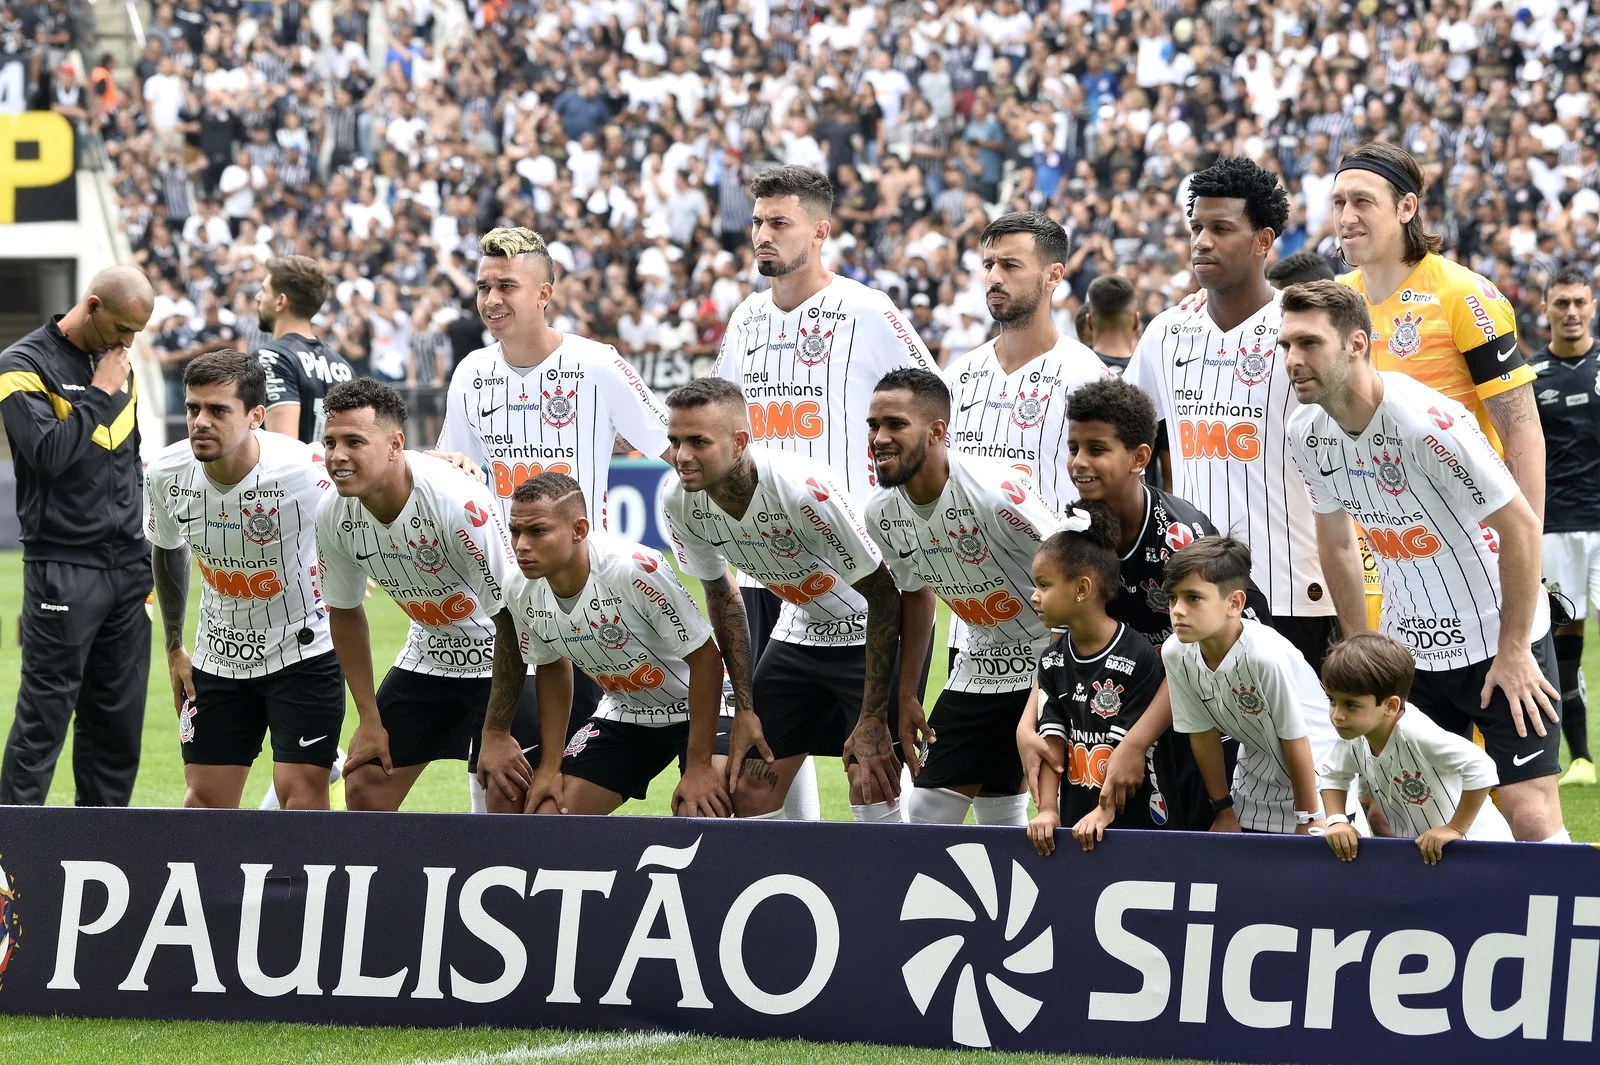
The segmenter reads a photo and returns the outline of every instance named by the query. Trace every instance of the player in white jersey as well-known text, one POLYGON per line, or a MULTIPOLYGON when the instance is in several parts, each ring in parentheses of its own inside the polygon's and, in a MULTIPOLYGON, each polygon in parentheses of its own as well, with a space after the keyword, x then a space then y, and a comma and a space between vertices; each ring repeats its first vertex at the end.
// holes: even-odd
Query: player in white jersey
POLYGON ((782 817, 785 792, 807 754, 844 754, 850 775, 853 812, 861 820, 897 820, 900 765, 893 749, 894 728, 853 729, 864 708, 880 721, 895 707, 900 679, 894 656, 899 642, 902 598, 838 476, 819 461, 751 444, 746 401, 737 384, 709 376, 673 391, 666 400, 678 479, 666 485, 663 504, 681 569, 703 581, 711 621, 731 667, 736 712, 731 734, 728 774, 736 815, 782 817), (748 650, 737 641, 747 630, 742 602, 729 575, 730 565, 760 581, 785 601, 776 625, 751 677, 748 650))
POLYGON ((1265 278, 1266 257, 1288 218, 1288 201, 1275 176, 1247 159, 1225 158, 1190 179, 1191 266, 1208 299, 1199 310, 1170 309, 1156 316, 1146 330, 1125 377, 1150 394, 1167 432, 1174 495, 1198 507, 1223 532, 1250 545, 1256 584, 1266 595, 1276 628, 1293 642, 1315 668, 1332 639, 1335 609, 1320 568, 1309 503, 1287 450, 1288 419, 1297 407, 1282 359, 1276 352, 1280 297, 1265 278))
MULTIPOLYGON (((936 373, 910 369, 892 372, 879 383, 867 421, 882 486, 867 505, 867 526, 902 591, 911 595, 931 588, 968 627, 949 678, 932 711, 932 730, 922 725, 920 709, 903 699, 900 724, 902 748, 914 760, 918 731, 936 737, 923 763, 912 762, 916 786, 908 809, 912 822, 962 824, 970 806, 979 824, 1025 827, 1028 800, 1016 739, 1017 724, 1028 702, 1039 653, 1049 642, 1049 629, 1029 604, 1035 591, 1030 566, 1040 543, 1062 523, 1024 474, 1001 462, 950 450, 946 444, 951 408, 950 390, 936 373)), ((932 617, 903 625, 901 661, 921 660, 932 633, 932 617)))
POLYGON ((1419 666, 1411 701, 1446 729, 1468 736, 1477 726, 1499 773, 1501 804, 1519 841, 1565 838, 1556 780, 1560 734, 1543 721, 1559 722, 1560 705, 1547 598, 1541 588, 1541 522, 1467 408, 1403 374, 1377 372, 1370 359, 1371 318, 1363 295, 1336 282, 1318 281, 1287 288, 1279 342, 1302 407, 1291 420, 1291 447, 1309 488, 1323 566, 1346 631, 1361 631, 1365 618, 1361 570, 1351 518, 1363 528, 1383 582, 1382 631, 1408 645, 1419 666))
MULTIPOLYGON (((1058 512, 1078 498, 1066 460, 1066 398, 1081 385, 1108 377, 1107 369, 1092 349, 1059 332, 1049 311, 1053 294, 1063 279, 1069 247, 1068 236, 1059 224, 1041 212, 1012 212, 993 221, 981 235, 988 311, 1001 328, 1001 335, 953 361, 941 372, 953 397, 949 426, 952 447, 968 454, 995 459, 1031 478, 1047 505, 1058 512)), ((965 638, 966 623, 957 617, 949 628, 950 663, 965 638)))
MULTIPOLYGON (((1378 633, 1356 633, 1334 647, 1324 662, 1323 677, 1339 741, 1319 767, 1319 784, 1327 809, 1338 809, 1358 782, 1370 790, 1394 836, 1416 839, 1426 861, 1436 864, 1445 845, 1459 838, 1511 841, 1510 827, 1488 797, 1498 780, 1492 758, 1468 739, 1446 731, 1406 701, 1415 676, 1415 664, 1407 647, 1378 633)), ((1328 844, 1345 861, 1356 858, 1357 836, 1336 814, 1327 818, 1328 844)))
POLYGON ((188 438, 163 450, 146 471, 148 529, 187 784, 186 807, 238 807, 249 771, 271 729, 274 780, 287 808, 327 809, 329 779, 344 715, 344 687, 318 585, 315 533, 316 509, 333 487, 314 449, 291 438, 263 430, 267 377, 256 359, 235 350, 222 350, 198 357, 184 369, 188 438), (193 660, 183 646, 192 550, 204 580, 193 660))
MULTIPOLYGON (((438 447, 443 452, 460 452, 485 469, 503 521, 508 522, 512 492, 522 481, 546 471, 572 476, 583 489, 592 529, 605 531, 610 462, 618 433, 644 455, 666 457, 665 414, 653 392, 614 347, 550 328, 545 312, 553 293, 555 265, 542 238, 530 229, 497 227, 481 237, 477 273, 478 311, 495 342, 466 356, 453 371, 438 447)), ((602 698, 600 688, 580 670, 575 673, 571 725, 573 731, 589 719, 602 698)), ((474 809, 484 801, 473 777, 474 809)))
MULTIPOLYGON (((547 760, 526 788, 525 809, 608 815, 630 798, 644 799, 651 781, 676 760, 682 777, 670 803, 674 813, 690 816, 728 816, 733 808, 713 761, 713 752, 724 667, 710 628, 662 555, 646 547, 591 532, 583 494, 574 478, 548 471, 522 483, 514 493, 509 530, 518 565, 525 579, 507 600, 518 632, 517 654, 508 656, 497 646, 495 692, 491 697, 490 724, 499 706, 512 707, 525 676, 523 661, 542 668, 564 657, 593 677, 606 692, 594 715, 570 736, 562 761, 547 760)), ((552 707, 555 726, 564 723, 566 707, 552 707)))
POLYGON ((1322 825, 1321 803, 1316 786, 1316 768, 1338 738, 1328 719, 1326 695, 1310 666, 1286 638, 1261 623, 1241 616, 1251 572, 1250 548, 1234 537, 1201 537, 1168 559, 1166 581, 1173 631, 1161 648, 1167 676, 1175 731, 1187 734, 1216 817, 1211 830, 1304 833, 1322 825), (1230 783, 1225 775, 1221 735, 1238 739, 1241 752, 1230 783))
MULTIPOLYGON (((885 294, 825 269, 821 247, 831 233, 833 189, 825 173, 804 166, 779 166, 763 172, 750 186, 753 209, 751 235, 758 272, 770 280, 770 290, 750 294, 733 312, 721 345, 716 373, 741 386, 747 398, 753 440, 762 446, 808 456, 828 466, 840 477, 859 511, 876 483, 865 432, 865 419, 874 386, 886 372, 905 366, 935 369, 935 361, 913 328, 885 294)), ((759 659, 782 604, 777 598, 741 572, 754 653, 759 659)), ((792 819, 820 818, 814 770, 808 761, 796 778, 785 807, 792 819)), ((725 753, 726 720, 718 751, 725 753)))
MULTIPOLYGON (((317 517, 317 543, 324 598, 331 610, 330 631, 360 719, 348 745, 346 798, 349 809, 396 810, 429 761, 459 757, 492 770, 534 748, 539 738, 533 713, 526 713, 517 740, 477 744, 490 691, 496 627, 514 636, 514 624, 503 602, 509 585, 521 580, 490 490, 446 461, 404 449, 405 405, 397 390, 366 378, 334 386, 325 397, 327 468, 338 494, 325 498, 317 517), (405 644, 376 692, 364 600, 369 577, 412 619, 405 644)), ((539 691, 566 706, 570 671, 545 670, 538 680, 539 691)), ((521 809, 507 797, 490 794, 489 809, 521 809)))

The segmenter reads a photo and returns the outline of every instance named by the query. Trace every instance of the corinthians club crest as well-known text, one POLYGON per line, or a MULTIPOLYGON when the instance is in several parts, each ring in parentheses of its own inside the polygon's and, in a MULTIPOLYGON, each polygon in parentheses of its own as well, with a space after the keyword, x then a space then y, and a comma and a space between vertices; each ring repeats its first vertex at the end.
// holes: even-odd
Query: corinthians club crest
POLYGON ((1261 343, 1258 339, 1249 350, 1241 346, 1238 350, 1235 369, 1236 378, 1247 386, 1252 387, 1266 381, 1271 372, 1271 348, 1263 352, 1261 343))
POLYGON ((618 650, 625 646, 631 638, 629 631, 621 623, 620 615, 614 615, 608 619, 602 615, 600 622, 591 621, 589 625, 594 632, 596 642, 599 646, 608 650, 618 650))
POLYGON ((1408 482, 1402 466, 1398 459, 1392 456, 1385 450, 1380 458, 1375 459, 1377 483, 1381 489, 1393 496, 1398 496, 1406 490, 1408 482))
POLYGON ((1420 328, 1423 318, 1408 311, 1401 316, 1392 319, 1394 329, 1389 338, 1388 347, 1389 353, 1398 359, 1408 358, 1420 352, 1421 343, 1420 328))
POLYGON ((1408 803, 1419 806, 1427 802, 1431 797, 1431 789, 1424 780, 1420 772, 1414 775, 1407 771, 1402 771, 1402 775, 1391 778, 1399 788, 1402 798, 1408 803))
POLYGON ((1166 614, 1170 612, 1170 599, 1159 581, 1152 578, 1141 582, 1140 588, 1144 591, 1148 608, 1154 612, 1166 614))
POLYGON ((1124 686, 1116 684, 1112 679, 1093 682, 1094 693, 1090 707, 1092 713, 1101 718, 1106 719, 1116 716, 1122 708, 1121 694, 1124 690, 1124 686))
POLYGON ((265 546, 279 539, 280 531, 276 506, 269 510, 259 502, 252 508, 246 506, 241 513, 241 527, 246 540, 258 546, 265 546))
POLYGON ((554 391, 543 391, 540 408, 542 420, 553 428, 564 428, 576 419, 576 389, 562 391, 558 385, 554 391))
POLYGON ((1031 393, 1019 392, 1012 409, 1012 419, 1019 428, 1027 429, 1037 426, 1043 419, 1049 399, 1049 393, 1041 394, 1036 387, 1031 393))
POLYGON ((769 551, 776 556, 782 558, 793 558, 799 554, 802 549, 801 541, 791 528, 779 529, 775 524, 770 531, 762 531, 761 535, 769 551))
POLYGON ((815 366, 826 360, 830 352, 832 331, 823 332, 821 325, 815 325, 809 331, 803 326, 799 329, 796 350, 796 358, 806 366, 815 366))
POLYGON ((420 542, 407 540, 408 545, 411 549, 413 563, 419 570, 431 574, 438 574, 446 566, 446 556, 437 538, 430 539, 423 533, 420 542))
POLYGON ((1239 686, 1231 689, 1236 701, 1237 708, 1241 713, 1251 716, 1258 716, 1265 708, 1265 702, 1254 686, 1239 686))
POLYGON ((967 565, 978 565, 987 558, 989 551, 976 526, 969 530, 963 525, 956 530, 948 530, 953 552, 958 559, 967 565))

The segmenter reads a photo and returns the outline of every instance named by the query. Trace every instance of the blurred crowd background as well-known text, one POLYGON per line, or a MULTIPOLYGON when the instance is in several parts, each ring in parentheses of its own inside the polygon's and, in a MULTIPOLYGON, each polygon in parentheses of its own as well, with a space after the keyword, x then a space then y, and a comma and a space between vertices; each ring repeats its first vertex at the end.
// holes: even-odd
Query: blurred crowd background
POLYGON ((95 164, 110 167, 126 237, 160 293, 150 329, 169 378, 203 350, 256 343, 255 299, 269 255, 299 253, 320 258, 338 283, 318 325, 358 369, 426 391, 444 386, 453 363, 486 339, 472 303, 477 236, 496 225, 528 225, 545 236, 561 269, 550 313, 554 326, 613 343, 662 391, 710 371, 728 312, 762 280, 748 248, 749 181, 766 166, 794 162, 826 169, 838 190, 828 266, 891 294, 942 361, 982 343, 991 326, 983 300, 976 239, 988 221, 1006 210, 1045 209, 1065 225, 1074 249, 1054 309, 1065 334, 1093 279, 1114 272, 1133 282, 1142 314, 1152 316, 1195 287, 1187 267, 1186 178, 1221 154, 1243 154, 1280 174, 1294 209, 1277 254, 1314 250, 1339 265, 1327 205, 1339 155, 1372 137, 1404 145, 1430 177, 1425 213, 1448 255, 1493 279, 1519 308, 1519 332, 1530 353, 1545 341, 1540 285, 1559 266, 1600 257, 1600 17, 1581 2, 1249 0, 831 0, 468 0, 178 0, 149 10, 143 51, 130 72, 86 38, 84 10, 65 0, 0 0, 0 51, 30 54, 28 92, 73 119, 95 164))

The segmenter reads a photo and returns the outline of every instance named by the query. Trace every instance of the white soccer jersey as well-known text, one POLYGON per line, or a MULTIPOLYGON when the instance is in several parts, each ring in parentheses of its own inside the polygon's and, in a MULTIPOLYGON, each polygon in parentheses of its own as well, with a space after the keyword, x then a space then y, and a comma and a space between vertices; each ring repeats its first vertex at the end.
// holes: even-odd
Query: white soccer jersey
POLYGON ((512 493, 522 481, 547 471, 573 476, 584 492, 591 524, 599 531, 605 528, 607 489, 615 435, 619 434, 646 456, 657 457, 667 448, 665 409, 630 364, 611 347, 573 334, 563 334, 560 346, 535 368, 516 368, 505 362, 499 343, 472 352, 456 366, 448 391, 446 416, 438 442, 439 450, 463 452, 485 467, 502 520, 508 521, 512 493))
POLYGON ((1217 328, 1205 309, 1190 313, 1176 307, 1158 314, 1145 331, 1125 376, 1149 395, 1167 427, 1175 495, 1197 506, 1223 533, 1243 540, 1252 548, 1252 578, 1264 592, 1274 616, 1330 616, 1335 610, 1321 573, 1311 509, 1286 447, 1289 419, 1299 406, 1276 345, 1282 316, 1279 295, 1270 304, 1226 334, 1217 328))
POLYGON ((716 579, 731 565, 769 589, 785 601, 770 638, 804 646, 853 646, 865 643, 865 600, 852 586, 877 570, 883 558, 863 527, 846 489, 825 464, 804 457, 753 445, 748 449, 755 463, 758 484, 743 518, 730 517, 704 492, 686 493, 675 476, 664 488, 663 509, 673 535, 675 553, 682 570, 700 579, 716 579))
MULTIPOLYGON (((1365 781, 1398 837, 1415 839, 1429 829, 1447 824, 1457 811, 1462 792, 1497 786, 1498 776, 1493 759, 1469 740, 1448 732, 1408 703, 1381 753, 1374 755, 1366 737, 1337 741, 1319 766, 1319 789, 1353 792, 1358 780, 1365 781)), ((1510 841, 1514 838, 1507 822, 1491 801, 1485 801, 1467 834, 1467 838, 1510 841)))
POLYGON ((192 667, 214 675, 235 678, 259 677, 332 650, 327 618, 319 588, 314 519, 324 496, 333 486, 322 464, 320 451, 287 436, 258 429, 254 434, 261 448, 256 466, 237 484, 224 488, 211 480, 186 439, 165 448, 151 464, 146 475, 149 541, 171 551, 186 544, 195 555, 203 581, 192 667))
POLYGON ((564 603, 544 580, 524 581, 508 600, 517 625, 523 660, 538 667, 566 657, 606 691, 595 713, 596 718, 650 726, 675 724, 689 720, 688 699, 689 668, 683 658, 711 640, 712 630, 664 557, 648 547, 593 535, 587 540, 591 576, 579 595, 564 603))
POLYGON ((1258 622, 1245 619, 1242 634, 1214 672, 1204 662, 1199 643, 1184 644, 1173 634, 1162 646, 1176 732, 1197 734, 1214 728, 1240 742, 1241 750, 1231 787, 1237 818, 1243 827, 1265 832, 1291 833, 1296 827, 1293 787, 1280 741, 1309 737, 1314 771, 1338 739, 1328 717, 1328 701, 1318 678, 1299 651, 1282 635, 1258 622))
POLYGON ((892 370, 908 367, 936 370, 936 363, 912 327, 885 294, 836 273, 825 287, 787 314, 775 308, 770 289, 750 295, 735 309, 722 342, 716 373, 740 385, 749 404, 752 438, 765 446, 810 457, 832 468, 859 505, 877 484, 865 427, 872 394, 880 379, 892 370))
POLYGON ((394 667, 435 676, 480 678, 492 675, 495 626, 490 618, 500 610, 509 589, 522 580, 489 489, 444 460, 408 451, 404 454, 413 476, 413 492, 392 524, 381 524, 356 498, 329 494, 317 515, 317 536, 325 599, 331 607, 350 610, 363 605, 368 576, 380 586, 412 620, 405 644, 394 662, 394 667))
POLYGON ((1007 375, 999 364, 993 340, 950 363, 941 373, 953 396, 949 435, 953 448, 968 454, 997 460, 1030 476, 1047 506, 1059 512, 1079 498, 1068 469, 1067 402, 1071 393, 1081 386, 1110 376, 1095 352, 1079 342, 1062 335, 1054 348, 1007 375))
POLYGON ((949 478, 938 500, 924 508, 913 503, 902 488, 880 489, 867 504, 867 526, 901 589, 909 593, 929 586, 968 627, 946 687, 953 691, 995 693, 1021 690, 1030 687, 1038 656, 1049 642, 1049 629, 1028 604, 1034 591, 1030 565, 1041 540, 1062 524, 1027 478, 1002 462, 950 451, 949 478))
MULTIPOLYGON (((1515 480, 1465 407, 1401 373, 1381 373, 1384 395, 1372 420, 1359 436, 1349 437, 1320 406, 1302 407, 1290 421, 1292 455, 1305 475, 1313 507, 1323 514, 1345 509, 1361 527, 1384 584, 1381 630, 1410 648, 1420 670, 1445 670, 1485 661, 1498 653, 1501 595, 1497 537, 1482 521, 1518 495, 1515 480)), ((1537 641, 1549 630, 1548 599, 1539 593, 1530 638, 1537 641)))

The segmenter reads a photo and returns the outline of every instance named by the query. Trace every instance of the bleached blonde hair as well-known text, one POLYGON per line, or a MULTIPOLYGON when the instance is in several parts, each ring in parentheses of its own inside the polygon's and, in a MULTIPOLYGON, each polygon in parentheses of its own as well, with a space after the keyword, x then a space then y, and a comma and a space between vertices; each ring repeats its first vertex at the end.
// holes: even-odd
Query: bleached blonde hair
POLYGON ((531 255, 541 260, 546 270, 548 279, 554 281, 554 262, 543 238, 536 232, 525 227, 499 227, 489 231, 480 238, 479 245, 480 254, 485 257, 514 258, 526 255, 531 255))

